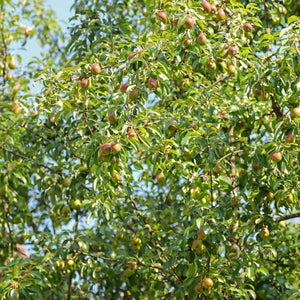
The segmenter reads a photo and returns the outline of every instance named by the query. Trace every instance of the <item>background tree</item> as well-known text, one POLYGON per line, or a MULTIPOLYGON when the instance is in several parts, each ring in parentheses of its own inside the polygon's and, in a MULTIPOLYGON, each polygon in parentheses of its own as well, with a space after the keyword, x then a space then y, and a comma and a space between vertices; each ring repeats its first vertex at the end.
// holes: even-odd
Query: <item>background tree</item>
MULTIPOLYGON (((15 67, 8 58, 7 41, 13 29, 12 25, 3 25, 2 56, 1 145, 1 199, 4 209, 0 212, 2 277, 0 288, 2 298, 26 299, 38 296, 42 299, 264 299, 293 299, 299 295, 299 225, 282 221, 299 217, 299 93, 299 5, 292 1, 282 2, 250 1, 172 1, 82 1, 74 1, 75 16, 70 20, 70 37, 64 52, 58 52, 58 41, 51 38, 46 25, 40 29, 48 39, 43 41, 51 47, 41 69, 34 68, 32 73, 43 82, 43 92, 32 97, 27 90, 8 93, 7 70, 15 67), (31 258, 15 258, 15 244, 24 244, 31 258), (68 62, 64 61, 66 53, 73 58, 68 62)), ((10 10, 2 2, 2 20, 10 10)))

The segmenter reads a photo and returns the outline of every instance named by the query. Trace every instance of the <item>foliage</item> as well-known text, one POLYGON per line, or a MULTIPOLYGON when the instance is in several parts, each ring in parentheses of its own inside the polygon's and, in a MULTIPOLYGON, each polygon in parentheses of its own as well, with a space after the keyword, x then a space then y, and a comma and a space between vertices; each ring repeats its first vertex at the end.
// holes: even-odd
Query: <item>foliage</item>
POLYGON ((90 1, 78 0, 73 3, 74 16, 70 21, 70 37, 63 52, 59 47, 60 34, 52 13, 45 13, 39 1, 7 1, 1 5, 1 62, 2 80, 0 110, 0 199, 3 209, 0 213, 1 246, 0 251, 0 299, 30 299, 36 297, 46 299, 197 299, 294 299, 299 288, 299 224, 281 222, 299 216, 299 97, 300 93, 299 8, 291 1, 284 3, 260 1, 214 1, 218 12, 205 10, 205 1, 90 1), (44 60, 36 61, 20 76, 19 65, 13 72, 9 65, 11 56, 9 40, 24 41, 17 15, 34 22, 30 37, 37 36, 49 49, 44 60), (29 89, 29 77, 39 78, 43 85, 43 91, 33 96, 29 89), (18 257, 21 243, 31 257, 18 257), (194 19, 193 27, 186 23, 188 14, 194 19), (8 71, 16 75, 10 82, 7 76, 8 71), (36 9, 33 14, 26 7, 31 5, 36 9), (21 12, 11 10, 12 6, 22 8, 21 12), (64 61, 67 54, 73 59, 64 61))

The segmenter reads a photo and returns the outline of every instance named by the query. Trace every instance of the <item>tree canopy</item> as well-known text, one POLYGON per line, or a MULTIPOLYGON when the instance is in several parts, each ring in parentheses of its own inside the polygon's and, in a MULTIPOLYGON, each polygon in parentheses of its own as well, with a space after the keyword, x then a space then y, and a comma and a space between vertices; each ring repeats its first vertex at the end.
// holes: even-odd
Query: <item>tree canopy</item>
POLYGON ((210 1, 74 0, 68 34, 63 36, 53 12, 45 8, 42 0, 1 0, 0 78, 0 96, 0 299, 146 299, 296 299, 300 294, 300 266, 299 224, 292 221, 299 217, 300 55, 299 1, 248 1, 220 0, 210 1), (44 49, 42 58, 35 57, 26 67, 22 65, 22 49, 26 48, 28 39, 37 39, 44 49), (38 92, 32 89, 32 82, 40 88, 38 92))

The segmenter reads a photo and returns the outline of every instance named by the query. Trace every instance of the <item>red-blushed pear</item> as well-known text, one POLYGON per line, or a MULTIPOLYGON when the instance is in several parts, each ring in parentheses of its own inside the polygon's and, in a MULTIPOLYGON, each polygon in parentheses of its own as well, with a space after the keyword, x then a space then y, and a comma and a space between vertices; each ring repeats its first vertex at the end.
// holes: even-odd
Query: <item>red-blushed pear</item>
POLYGON ((261 89, 260 91, 256 86, 254 89, 253 87, 253 93, 255 97, 260 97, 262 92, 261 93, 261 89))
POLYGON ((19 105, 15 104, 12 108, 12 110, 15 114, 19 114, 21 111, 21 107, 19 105))
POLYGON ((294 140, 294 133, 292 132, 286 136, 285 141, 287 143, 292 143, 294 140))
POLYGON ((268 228, 265 226, 264 225, 261 229, 259 234, 262 239, 264 239, 268 237, 270 233, 268 228))
POLYGON ((137 264, 136 262, 132 262, 128 264, 128 268, 124 271, 124 276, 129 277, 133 275, 135 270, 137 269, 137 264))
POLYGON ((200 191, 198 187, 196 187, 192 189, 191 194, 191 198, 194 199, 199 199, 200 197, 200 191))
POLYGON ((215 71, 216 69, 216 63, 212 60, 208 61, 208 62, 206 66, 208 71, 215 71))
POLYGON ((80 84, 82 89, 85 90, 87 90, 89 86, 89 78, 82 80, 80 84))
POLYGON ((192 244, 192 250, 194 250, 197 254, 202 255, 206 252, 206 248, 205 245, 203 245, 202 241, 198 239, 195 239, 192 244))
POLYGON ((190 16, 187 16, 187 18, 183 25, 185 27, 183 28, 190 29, 193 27, 194 23, 194 18, 193 20, 192 16, 188 15, 190 16))
POLYGON ((282 157, 282 156, 281 152, 272 152, 270 155, 271 160, 276 163, 280 161, 281 161, 282 157))
POLYGON ((148 87, 153 90, 155 90, 158 86, 158 81, 154 79, 150 78, 148 82, 148 87))
POLYGON ((195 289, 196 293, 201 294, 202 294, 202 284, 199 282, 195 287, 195 289))
POLYGON ((127 136, 130 138, 137 138, 137 135, 134 129, 132 128, 127 132, 127 136))
POLYGON ((101 68, 99 64, 98 63, 94 64, 91 68, 91 72, 93 75, 97 75, 101 73, 101 68))
POLYGON ((300 117, 300 106, 295 108, 294 108, 291 113, 291 116, 294 117, 300 117))
POLYGON ((237 70, 236 70, 235 66, 231 65, 229 66, 228 67, 228 73, 231 74, 236 74, 237 70))
POLYGON ((172 22, 173 26, 176 27, 178 23, 178 19, 174 19, 172 22))
POLYGON ((20 87, 20 85, 18 84, 16 85, 12 88, 13 95, 14 94, 15 94, 19 91, 20 87))
POLYGON ((157 16, 158 16, 159 20, 163 22, 165 22, 167 20, 167 16, 165 12, 161 11, 160 11, 157 16))
POLYGON ((222 171, 222 167, 218 164, 216 164, 214 168, 214 172, 217 174, 220 174, 222 171))
POLYGON ((111 112, 108 117, 109 122, 111 125, 116 124, 118 120, 117 117, 116 117, 114 112, 111 112))
POLYGON ((102 145, 100 149, 100 153, 104 155, 110 155, 111 153, 111 144, 106 143, 102 145))
POLYGON ((120 88, 121 93, 125 93, 128 87, 128 82, 127 82, 123 84, 122 84, 120 88))
POLYGON ((134 262, 129 263, 128 268, 132 270, 136 270, 137 268, 137 262, 134 261, 134 262))
POLYGON ((282 9, 283 14, 287 15, 285 14, 287 14, 287 10, 286 7, 283 6, 282 9))
POLYGON ((185 39, 184 39, 183 43, 185 47, 190 47, 192 43, 192 40, 191 40, 187 38, 185 39))
POLYGON ((198 37, 197 40, 200 44, 206 44, 207 42, 207 38, 203 32, 201 32, 198 37))
POLYGON ((113 179, 115 182, 121 181, 121 177, 120 173, 114 170, 113 179))
POLYGON ((51 115, 49 119, 50 122, 53 123, 55 122, 55 114, 51 114, 51 115))
POLYGON ((204 288, 212 288, 213 286, 213 282, 211 278, 208 277, 204 279, 202 284, 204 288))
POLYGON ((253 27, 252 24, 248 23, 246 23, 243 25, 243 29, 245 32, 249 32, 253 31, 253 27))
POLYGON ((8 73, 7 72, 6 78, 8 81, 12 81, 13 79, 13 78, 12 74, 8 73))
POLYGON ((233 56, 233 55, 237 54, 238 50, 239 49, 235 46, 230 46, 228 49, 228 53, 233 56))
POLYGON ((119 153, 120 152, 122 147, 120 143, 112 143, 111 146, 111 150, 113 154, 119 153))
POLYGON ((204 11, 209 12, 211 11, 211 4, 209 2, 205 1, 204 0, 201 4, 202 8, 203 6, 204 11))
POLYGON ((156 179, 159 184, 164 182, 165 180, 165 176, 163 172, 159 173, 156 179))
POLYGON ((191 123, 190 127, 192 128, 196 128, 198 123, 195 121, 191 123))
POLYGON ((288 194, 285 199, 288 203, 289 203, 293 202, 293 198, 292 194, 288 194))
POLYGON ((140 239, 135 236, 133 236, 131 240, 132 247, 134 251, 139 251, 141 247, 142 242, 141 239, 140 239))
POLYGON ((197 237, 198 239, 203 241, 204 240, 207 238, 206 234, 204 232, 204 226, 202 226, 199 231, 197 235, 197 237))
POLYGON ((11 57, 10 62, 9 60, 8 67, 11 69, 15 69, 16 67, 16 62, 14 57, 11 57))
POLYGON ((225 11, 221 8, 220 8, 217 13, 217 15, 218 19, 222 20, 226 18, 226 16, 225 11))
POLYGON ((128 61, 129 61, 136 56, 136 53, 131 53, 128 57, 128 61))
POLYGON ((130 91, 129 94, 129 99, 133 101, 138 99, 139 95, 139 93, 138 89, 134 89, 130 91))
POLYGON ((217 7, 215 5, 211 4, 211 13, 217 13, 217 7))
POLYGON ((131 244, 134 245, 140 243, 139 240, 140 239, 135 236, 134 235, 131 239, 131 244))
POLYGON ((31 31, 29 27, 24 27, 24 30, 25 36, 29 36, 31 31))

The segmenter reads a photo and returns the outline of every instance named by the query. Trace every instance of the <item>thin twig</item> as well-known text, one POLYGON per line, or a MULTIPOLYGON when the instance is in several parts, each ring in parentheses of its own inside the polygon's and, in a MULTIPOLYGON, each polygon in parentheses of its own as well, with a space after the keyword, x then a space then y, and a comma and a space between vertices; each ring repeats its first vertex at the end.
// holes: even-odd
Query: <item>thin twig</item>
POLYGON ((245 150, 240 150, 242 149, 234 151, 233 151, 220 158, 217 162, 218 163, 225 159, 226 158, 230 156, 244 151, 245 150))

